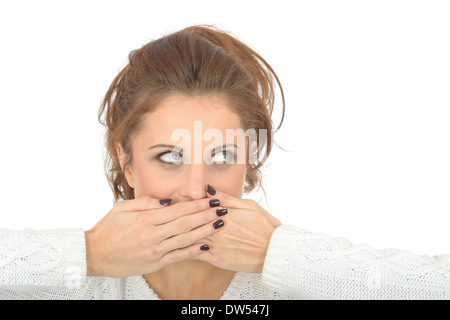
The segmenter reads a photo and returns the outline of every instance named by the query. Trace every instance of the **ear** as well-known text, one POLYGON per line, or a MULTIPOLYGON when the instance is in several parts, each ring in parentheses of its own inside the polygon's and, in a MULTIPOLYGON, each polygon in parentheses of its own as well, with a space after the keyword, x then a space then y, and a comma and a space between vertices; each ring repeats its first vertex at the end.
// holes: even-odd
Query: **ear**
POLYGON ((118 143, 116 147, 117 155, 119 159, 120 165, 125 178, 130 187, 134 189, 134 179, 132 171, 131 165, 126 165, 128 162, 130 158, 124 151, 120 143, 118 143))

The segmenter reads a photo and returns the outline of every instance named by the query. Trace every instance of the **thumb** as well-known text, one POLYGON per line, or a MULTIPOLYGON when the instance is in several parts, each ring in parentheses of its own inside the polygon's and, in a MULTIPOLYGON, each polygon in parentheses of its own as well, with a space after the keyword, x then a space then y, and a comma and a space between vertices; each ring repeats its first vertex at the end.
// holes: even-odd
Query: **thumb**
POLYGON ((244 200, 232 196, 228 194, 214 188, 210 185, 208 184, 206 188, 206 190, 208 198, 212 198, 217 199, 220 201, 220 205, 224 207, 231 208, 242 208, 246 207, 245 204, 244 200))

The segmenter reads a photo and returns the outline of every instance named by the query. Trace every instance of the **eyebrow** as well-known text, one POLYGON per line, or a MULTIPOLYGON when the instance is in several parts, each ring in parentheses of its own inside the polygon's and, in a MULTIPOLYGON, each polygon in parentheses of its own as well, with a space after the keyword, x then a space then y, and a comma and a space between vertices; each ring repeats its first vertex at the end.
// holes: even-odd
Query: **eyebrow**
POLYGON ((159 148, 163 147, 166 148, 170 147, 168 148, 172 148, 176 147, 174 145, 162 144, 159 144, 152 146, 147 149, 150 150, 154 148, 159 148))
MULTIPOLYGON (((150 147, 147 149, 150 150, 156 148, 174 148, 175 146, 176 145, 162 144, 158 144, 150 147)), ((220 147, 224 148, 228 147, 233 146, 238 149, 240 148, 235 144, 224 144, 224 145, 220 147)), ((218 146, 213 149, 216 149, 221 146, 218 146)))

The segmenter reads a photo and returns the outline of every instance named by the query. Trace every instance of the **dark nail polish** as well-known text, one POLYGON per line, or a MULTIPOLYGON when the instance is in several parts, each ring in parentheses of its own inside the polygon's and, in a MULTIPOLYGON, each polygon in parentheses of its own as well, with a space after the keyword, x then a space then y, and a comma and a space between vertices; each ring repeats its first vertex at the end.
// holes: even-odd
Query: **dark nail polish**
POLYGON ((159 200, 159 203, 164 206, 167 206, 171 204, 172 200, 173 199, 166 199, 162 200, 159 200))
POLYGON ((220 205, 220 200, 216 199, 212 199, 214 200, 210 200, 209 203, 210 207, 216 207, 220 205))
POLYGON ((202 245, 200 248, 200 250, 205 251, 209 250, 209 246, 207 245, 202 245))
POLYGON ((211 186, 208 184, 207 187, 207 191, 209 194, 214 196, 216 194, 216 190, 211 186))
POLYGON ((228 212, 229 211, 225 208, 221 209, 217 209, 216 212, 217 216, 222 216, 227 214, 228 212))
POLYGON ((213 223, 213 227, 216 229, 218 229, 224 226, 224 222, 223 220, 219 220, 213 223))

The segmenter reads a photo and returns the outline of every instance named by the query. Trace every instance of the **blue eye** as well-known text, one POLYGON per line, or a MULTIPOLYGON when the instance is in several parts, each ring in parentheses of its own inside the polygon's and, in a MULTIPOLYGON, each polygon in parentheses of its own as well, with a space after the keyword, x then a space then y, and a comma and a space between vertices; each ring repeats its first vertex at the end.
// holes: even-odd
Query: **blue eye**
POLYGON ((234 155, 232 152, 226 151, 219 151, 221 152, 217 152, 212 158, 212 163, 219 164, 219 165, 226 164, 230 164, 234 163, 234 155))
POLYGON ((174 151, 170 151, 162 154, 158 155, 158 159, 164 163, 175 165, 180 165, 183 163, 183 159, 182 155, 178 152, 174 151))

